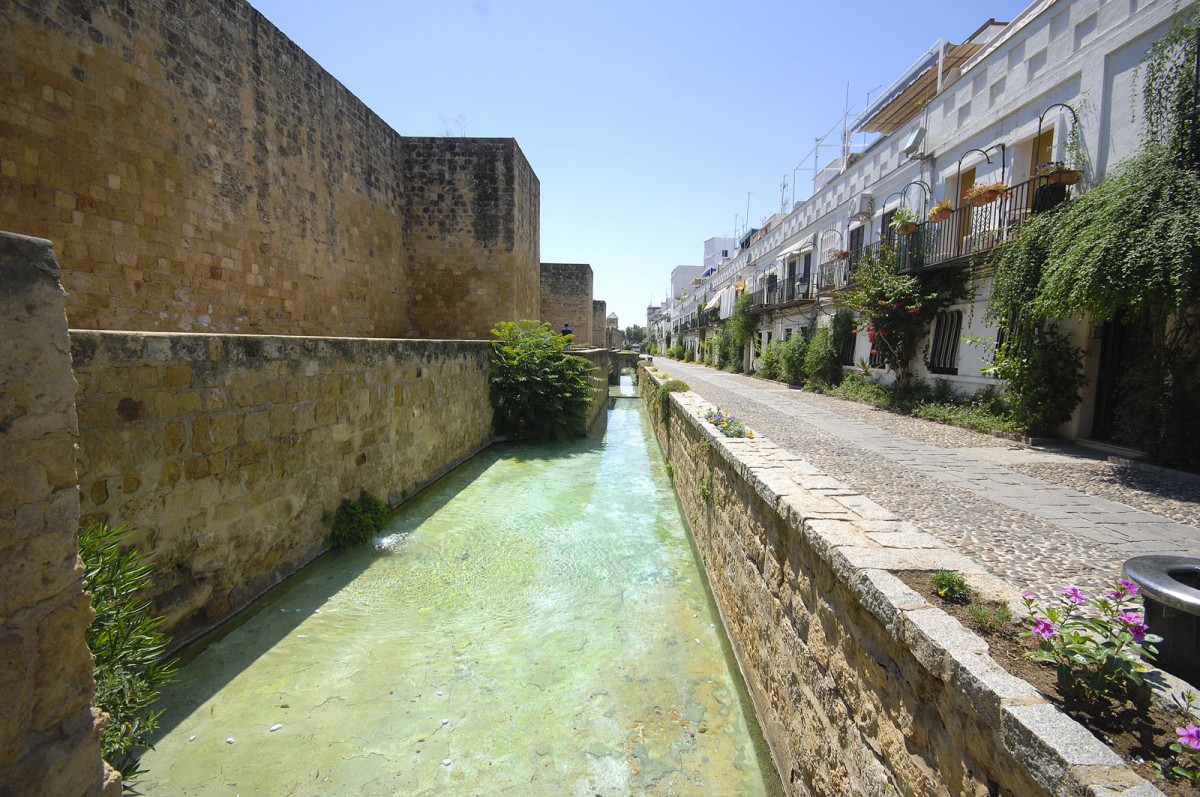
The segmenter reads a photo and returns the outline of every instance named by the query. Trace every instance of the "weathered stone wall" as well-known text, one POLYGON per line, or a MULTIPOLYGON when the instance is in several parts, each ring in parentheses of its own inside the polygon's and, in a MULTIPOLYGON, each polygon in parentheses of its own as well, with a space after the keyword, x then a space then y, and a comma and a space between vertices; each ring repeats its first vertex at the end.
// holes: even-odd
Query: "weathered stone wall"
POLYGON ((71 327, 79 328, 405 337, 485 338, 493 320, 531 317, 538 303, 538 181, 512 139, 407 139, 400 136, 245 1, 53 0, 0 0, 0 84, 0 226, 50 238, 59 250, 71 327))
POLYGON ((571 352, 589 360, 593 367, 589 377, 592 389, 593 400, 589 410, 588 426, 589 430, 599 417, 607 411, 609 404, 609 373, 611 368, 610 357, 610 351, 594 348, 586 350, 571 352))
POLYGON ((321 516, 364 490, 395 504, 490 442, 492 413, 488 397, 488 345, 484 342, 424 341, 72 331, 80 432, 79 472, 83 514, 130 527, 134 544, 154 554, 158 574, 154 603, 178 641, 215 624, 321 552, 328 529, 321 516))
MULTIPOLYGON (((1024 682, 1006 673, 988 654, 987 643, 905 585, 896 571, 951 569, 966 573, 973 587, 986 595, 1016 597, 1010 587, 986 574, 982 568, 766 439, 724 439, 696 413, 710 406, 691 393, 671 393, 667 423, 655 417, 657 439, 673 469, 674 486, 702 557, 723 619, 787 790, 794 795, 1023 795, 1159 793, 1122 764, 1118 756, 1024 682)), ((653 417, 658 413, 653 390, 642 389, 653 417)), ((642 370, 643 387, 659 382, 642 370)))
POLYGON ((77 551, 78 497, 74 447, 77 431, 63 291, 59 283, 59 269, 49 242, 0 232, 0 340, 4 341, 4 355, 0 359, 0 561, 4 562, 0 588, 0 765, 0 795, 59 797, 99 794, 108 776, 109 795, 120 793, 119 781, 107 775, 101 760, 98 729, 90 704, 94 688, 91 657, 83 635, 92 615, 77 551))
POLYGON ((540 183, 514 139, 404 138, 405 217, 407 273, 407 289, 404 297, 407 321, 401 336, 470 339, 487 339, 495 322, 536 318, 539 307, 540 221, 540 183))
POLYGON ((606 347, 607 342, 606 327, 607 312, 606 309, 606 302, 599 300, 593 300, 592 305, 592 339, 597 347, 606 347))
POLYGON ((589 264, 542 263, 540 267, 540 319, 549 322, 557 331, 566 322, 573 330, 573 343, 583 345, 593 345, 593 272, 589 264))

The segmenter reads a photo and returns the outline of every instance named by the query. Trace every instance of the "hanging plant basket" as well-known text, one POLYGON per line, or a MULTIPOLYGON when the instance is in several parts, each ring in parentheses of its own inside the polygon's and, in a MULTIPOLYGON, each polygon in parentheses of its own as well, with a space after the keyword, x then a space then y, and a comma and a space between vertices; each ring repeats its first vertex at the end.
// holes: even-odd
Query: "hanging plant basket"
POLYGON ((915 223, 909 223, 899 227, 897 230, 898 235, 903 236, 907 236, 911 235, 917 231, 918 225, 915 223))
POLYGON ((1053 172, 1048 175, 1048 183, 1056 185, 1073 185, 1079 182, 1082 177, 1082 172, 1078 170, 1068 169, 1053 172))
POLYGON ((943 209, 936 209, 930 213, 930 221, 933 223, 939 223, 945 221, 950 218, 953 212, 950 208, 945 208, 943 209))
POLYGON ((977 208, 985 206, 994 202, 1000 197, 1001 192, 994 190, 990 190, 980 192, 970 197, 969 201, 972 206, 977 208))

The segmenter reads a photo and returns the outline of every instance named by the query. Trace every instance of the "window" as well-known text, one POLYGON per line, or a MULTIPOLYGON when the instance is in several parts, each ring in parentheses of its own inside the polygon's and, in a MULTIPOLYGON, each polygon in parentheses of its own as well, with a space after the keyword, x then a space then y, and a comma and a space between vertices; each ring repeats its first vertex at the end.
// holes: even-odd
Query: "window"
POLYGON ((840 364, 846 366, 852 366, 855 364, 854 357, 857 341, 857 332, 855 331, 846 337, 839 353, 840 364))
POLYGON ((877 369, 881 369, 885 367, 883 356, 879 352, 878 348, 873 347, 870 352, 868 364, 870 368, 877 369))
POLYGON ((849 231, 849 246, 848 248, 851 253, 859 253, 864 247, 865 225, 861 225, 849 231))
POLYGON ((961 333, 963 315, 961 311, 940 311, 935 319, 929 358, 929 371, 934 374, 957 375, 958 346, 961 333))

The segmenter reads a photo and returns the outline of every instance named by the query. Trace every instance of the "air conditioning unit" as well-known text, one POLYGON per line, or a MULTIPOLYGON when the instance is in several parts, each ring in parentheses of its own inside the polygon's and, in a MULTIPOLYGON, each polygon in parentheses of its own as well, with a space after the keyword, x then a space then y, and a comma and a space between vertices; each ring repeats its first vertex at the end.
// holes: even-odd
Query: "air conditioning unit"
POLYGON ((870 193, 861 193, 855 197, 851 202, 850 209, 850 215, 852 219, 863 221, 870 220, 874 214, 873 197, 870 193))
POLYGON ((905 140, 901 148, 902 155, 903 154, 911 159, 920 159, 923 154, 921 150, 926 133, 926 129, 922 126, 918 126, 905 140))

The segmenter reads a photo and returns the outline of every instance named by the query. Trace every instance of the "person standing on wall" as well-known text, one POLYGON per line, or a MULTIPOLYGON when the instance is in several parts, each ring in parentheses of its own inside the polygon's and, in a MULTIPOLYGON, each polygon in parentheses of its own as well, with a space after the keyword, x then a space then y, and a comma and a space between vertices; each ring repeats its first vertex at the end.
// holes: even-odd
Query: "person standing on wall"
POLYGON ((569 324, 570 323, 564 323, 560 334, 564 336, 573 335, 573 331, 569 324))

